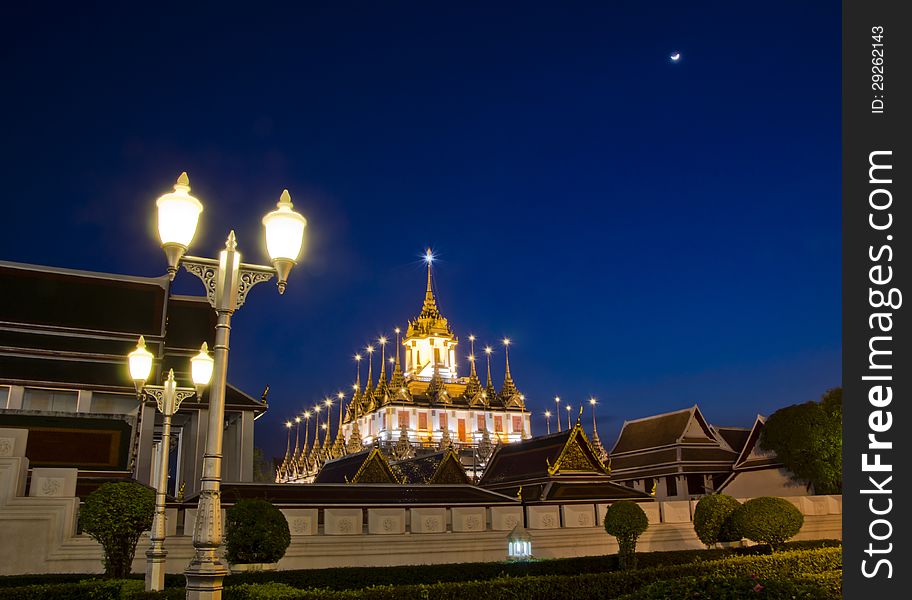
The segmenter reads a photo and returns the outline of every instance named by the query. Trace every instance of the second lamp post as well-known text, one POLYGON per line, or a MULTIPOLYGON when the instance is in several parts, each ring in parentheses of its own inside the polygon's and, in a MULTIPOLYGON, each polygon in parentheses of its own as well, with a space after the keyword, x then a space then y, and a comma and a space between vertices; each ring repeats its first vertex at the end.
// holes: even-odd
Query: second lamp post
POLYGON ((130 373, 141 401, 146 396, 155 399, 158 410, 163 414, 162 434, 159 451, 158 471, 155 475, 156 492, 154 517, 151 532, 151 546, 146 554, 147 560, 145 579, 145 591, 159 591, 164 589, 165 561, 167 554, 163 544, 166 536, 165 506, 169 468, 171 418, 179 409, 182 401, 196 394, 201 400, 203 388, 209 384, 213 369, 213 359, 208 355, 207 343, 203 343, 199 354, 191 358, 191 375, 195 388, 178 387, 174 378, 174 370, 170 369, 163 385, 146 385, 153 367, 153 355, 145 348, 145 339, 141 336, 135 350, 128 355, 130 373))

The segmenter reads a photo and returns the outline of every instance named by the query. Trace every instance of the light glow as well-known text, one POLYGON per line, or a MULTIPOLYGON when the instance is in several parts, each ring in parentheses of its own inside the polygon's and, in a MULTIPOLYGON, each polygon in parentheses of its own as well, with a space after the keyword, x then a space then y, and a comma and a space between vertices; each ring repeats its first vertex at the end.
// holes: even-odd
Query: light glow
POLYGON ((282 192, 276 209, 263 217, 262 222, 265 228, 266 241, 268 254, 273 261, 282 259, 294 262, 299 258, 303 244, 303 236, 307 221, 303 216, 293 210, 293 205, 287 189, 282 192))
POLYGON ((205 386, 210 383, 214 366, 214 359, 208 354, 208 346, 205 341, 201 346, 199 353, 191 358, 191 374, 193 382, 197 386, 205 386))
POLYGON ((128 356, 129 367, 132 379, 136 382, 145 382, 148 378, 151 372, 153 360, 153 354, 146 349, 145 344, 144 337, 140 336, 136 348, 128 356))
POLYGON ((172 192, 162 195, 156 202, 158 210, 158 226, 159 234, 162 245, 173 244, 186 248, 191 244, 197 228, 199 216, 203 209, 202 203, 190 194, 189 179, 185 171, 177 179, 172 192))

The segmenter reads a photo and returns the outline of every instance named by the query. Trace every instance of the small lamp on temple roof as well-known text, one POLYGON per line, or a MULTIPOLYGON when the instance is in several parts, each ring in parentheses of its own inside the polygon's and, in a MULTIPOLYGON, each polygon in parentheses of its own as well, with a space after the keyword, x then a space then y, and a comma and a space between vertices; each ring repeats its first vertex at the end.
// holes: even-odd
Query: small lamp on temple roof
POLYGON ((508 559, 512 561, 522 561, 533 559, 532 548, 532 540, 531 536, 525 528, 521 524, 517 524, 508 536, 508 559))

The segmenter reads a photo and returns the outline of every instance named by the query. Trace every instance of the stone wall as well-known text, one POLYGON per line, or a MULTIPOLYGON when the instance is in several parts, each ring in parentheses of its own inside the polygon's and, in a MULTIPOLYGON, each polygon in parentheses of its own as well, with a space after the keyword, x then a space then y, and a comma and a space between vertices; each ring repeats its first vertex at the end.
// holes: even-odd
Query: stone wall
MULTIPOLYGON (((616 541, 600 527, 608 504, 583 502, 559 505, 427 507, 320 506, 283 508, 293 540, 278 568, 285 569, 497 561, 506 559, 507 533, 521 522, 531 534, 534 557, 551 558, 617 553, 616 541)), ((102 573, 102 548, 88 536, 75 534, 79 500, 71 496, 76 470, 33 470, 31 491, 24 488, 28 463, 24 455, 25 439, 0 428, 0 541, 0 575, 35 573, 102 573)), ((638 542, 639 551, 701 549, 691 522, 695 501, 643 503, 651 526, 638 542)), ((805 514, 805 524, 796 539, 842 538, 841 496, 795 496, 787 498, 805 514)), ((167 573, 181 573, 192 558, 193 550, 189 534, 195 517, 195 509, 167 509, 167 573)), ((143 536, 137 549, 134 571, 144 572, 148 538, 143 536)))

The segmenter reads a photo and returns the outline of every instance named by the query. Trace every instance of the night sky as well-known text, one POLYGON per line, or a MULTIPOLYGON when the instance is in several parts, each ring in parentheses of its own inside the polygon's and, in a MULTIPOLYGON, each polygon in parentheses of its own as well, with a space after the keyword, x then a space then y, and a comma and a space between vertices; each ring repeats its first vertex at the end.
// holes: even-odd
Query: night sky
MULTIPOLYGON (((270 384, 268 414, 257 422, 257 444, 272 454, 285 450, 281 421, 353 383, 354 353, 418 314, 423 295, 422 250, 435 249, 438 303, 459 337, 464 373, 470 332, 483 343, 510 336, 512 374, 534 412, 533 433, 544 433, 543 411, 557 394, 575 407, 596 395, 603 441, 614 441, 622 421, 698 404, 712 424, 748 426, 756 414, 817 397, 840 382, 840 6, 838 2, 690 3, 311 3, 289 12, 249 3, 239 12, 216 3, 140 13, 128 5, 6 8, 2 26, 4 224, 0 250, 2 260, 156 277, 166 270, 154 225, 154 202, 184 169, 205 208, 191 254, 214 256, 233 227, 246 262, 267 262, 260 220, 287 186, 297 209, 308 218, 306 252, 281 298, 271 284, 257 287, 234 318, 229 379, 256 398, 270 384)), ((182 271, 174 290, 200 295, 198 280, 182 271)), ((494 383, 503 382, 503 348, 497 348, 494 383)))

